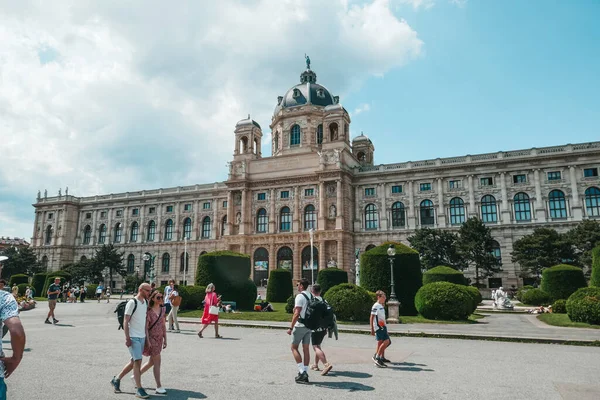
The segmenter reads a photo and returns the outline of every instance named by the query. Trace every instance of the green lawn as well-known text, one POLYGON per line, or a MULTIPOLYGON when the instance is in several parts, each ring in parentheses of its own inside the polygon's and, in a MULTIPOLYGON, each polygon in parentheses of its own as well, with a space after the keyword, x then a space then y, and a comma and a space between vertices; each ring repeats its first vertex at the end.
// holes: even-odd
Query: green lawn
POLYGON ((586 328, 600 329, 600 325, 594 325, 585 323, 577 322, 572 322, 569 318, 567 314, 549 313, 537 315, 537 317, 539 320, 547 324, 555 326, 567 327, 586 328))

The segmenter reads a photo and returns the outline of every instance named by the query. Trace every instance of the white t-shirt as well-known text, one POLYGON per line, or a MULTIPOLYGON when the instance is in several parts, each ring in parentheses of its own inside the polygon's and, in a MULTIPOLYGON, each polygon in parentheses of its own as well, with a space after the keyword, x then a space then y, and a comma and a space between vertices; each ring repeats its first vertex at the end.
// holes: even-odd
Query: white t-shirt
POLYGON ((125 310, 125 315, 131 315, 129 326, 129 333, 130 337, 143 338, 146 336, 145 331, 146 320, 147 310, 147 303, 145 300, 143 303, 136 299, 132 299, 128 301, 125 310), (134 314, 133 311, 135 307, 135 302, 137 302, 137 307, 134 314))
POLYGON ((383 321, 383 326, 385 326, 386 325, 385 310, 384 306, 378 302, 377 302, 372 306, 371 315, 377 316, 375 317, 377 318, 373 318, 373 328, 377 331, 378 327, 377 323, 383 321))
MULTIPOLYGON (((307 298, 302 294, 305 294, 308 298, 309 299, 311 299, 312 295, 308 291, 304 291, 300 294, 296 295, 295 300, 295 308, 297 307, 301 307, 300 318, 304 318, 306 313, 306 310, 308 306, 308 301, 307 298)), ((300 327, 304 327, 305 325, 299 321, 297 321, 295 325, 296 326, 300 327)))
POLYGON ((174 289, 169 286, 167 286, 164 290, 164 304, 171 304, 171 300, 169 298, 170 293, 174 290, 174 289))

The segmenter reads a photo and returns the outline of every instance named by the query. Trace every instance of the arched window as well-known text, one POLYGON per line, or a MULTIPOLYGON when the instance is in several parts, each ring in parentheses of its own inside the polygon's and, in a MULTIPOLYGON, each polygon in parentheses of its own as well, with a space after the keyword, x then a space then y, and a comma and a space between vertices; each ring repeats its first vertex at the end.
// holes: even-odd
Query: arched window
POLYGON ((156 228, 156 224, 154 220, 151 220, 148 225, 147 240, 147 241, 151 242, 154 241, 155 237, 156 228))
POLYGON ((549 205, 550 217, 553 219, 563 219, 567 218, 567 213, 565 196, 563 192, 559 190, 554 190, 549 193, 549 205))
POLYGON ((321 124, 319 124, 317 128, 317 144, 322 144, 323 142, 323 125, 321 124))
POLYGON ((48 266, 48 258, 47 256, 43 256, 41 261, 41 265, 44 270, 47 270, 48 266))
POLYGON ((254 283, 258 286, 264 284, 268 278, 268 270, 269 254, 267 250, 262 247, 258 247, 254 252, 253 258, 254 266, 254 283))
POLYGON ((304 212, 304 230, 307 231, 311 229, 315 229, 316 227, 316 220, 315 207, 311 204, 310 204, 305 207, 304 212))
POLYGON ((248 146, 248 140, 245 136, 241 138, 240 143, 240 152, 241 154, 245 154, 247 152, 248 146))
POLYGON ((98 243, 100 244, 104 244, 106 240, 107 228, 108 227, 104 224, 101 224, 100 228, 99 229, 99 236, 98 243))
POLYGON ((267 231, 268 219, 266 209, 262 208, 258 210, 256 220, 256 228, 257 232, 262 233, 268 232, 267 231))
POLYGON ((600 190, 596 187, 589 187, 585 192, 585 198, 586 210, 587 216, 600 216, 600 190))
POLYGON ((211 236, 211 221, 210 217, 207 216, 203 218, 202 223, 202 236, 200 236, 204 239, 209 239, 211 236))
POLYGON ((114 231, 114 243, 119 243, 121 242, 122 232, 122 227, 121 223, 117 223, 115 226, 114 231))
POLYGON ((277 264, 278 268, 288 269, 293 277, 293 252, 289 247, 285 246, 278 250, 277 255, 277 264))
POLYGON ((375 205, 373 204, 368 204, 365 208, 365 229, 370 230, 374 230, 378 228, 378 220, 377 209, 375 205))
POLYGON ((52 239, 53 229, 52 225, 48 225, 45 232, 45 244, 47 245, 51 244, 52 239))
POLYGON ((290 209, 287 207, 283 207, 280 212, 280 231, 285 232, 287 232, 291 230, 291 216, 290 209))
POLYGON ((189 252, 182 252, 180 258, 180 272, 184 272, 184 267, 185 269, 185 271, 189 272, 189 252), (185 259, 185 264, 184 262, 185 259))
POLYGON ((420 217, 421 225, 434 225, 435 223, 434 207, 431 200, 425 199, 420 204, 420 217))
POLYGON ((370 250, 376 247, 374 244, 370 244, 366 246, 365 251, 365 252, 370 250))
POLYGON ((189 239, 187 240, 191 239, 192 223, 191 217, 190 219, 189 217, 184 220, 183 229, 184 238, 189 239))
POLYGON ((318 249, 314 246, 312 247, 313 251, 313 256, 312 271, 311 268, 311 246, 305 246, 301 253, 302 273, 302 277, 308 279, 310 283, 317 279, 318 269, 318 249))
POLYGON ((279 134, 277 133, 275 133, 274 140, 274 152, 277 152, 279 148, 279 134))
POLYGON ((129 273, 133 273, 135 268, 135 257, 133 254, 129 254, 127 258, 127 272, 129 273))
POLYGON ((515 217, 516 221, 531 221, 531 213, 530 200, 529 196, 525 193, 517 193, 514 197, 514 207, 515 217))
POLYGON ((391 210, 392 222, 392 227, 404 227, 405 225, 405 208, 403 203, 401 202, 395 202, 392 206, 391 210))
POLYGON ((170 257, 169 253, 164 253, 162 259, 162 272, 164 273, 168 273, 170 268, 170 257))
POLYGON ((492 243, 492 253, 495 257, 499 265, 501 264, 501 251, 499 243, 497 241, 493 240, 492 243))
POLYGON ((87 261, 87 257, 84 255, 85 256, 81 256, 80 261, 80 262, 84 262, 87 261))
POLYGON ((290 133, 290 146, 296 146, 300 145, 300 126, 296 124, 292 126, 290 133))
POLYGON ((138 238, 139 228, 138 222, 135 222, 135 221, 131 224, 130 233, 130 242, 136 242, 138 238))
POLYGON ((357 159, 362 162, 366 161, 366 157, 364 151, 363 153, 362 151, 357 153, 357 159))
POLYGON ((227 215, 224 215, 222 219, 221 232, 221 236, 225 236, 227 231, 227 215))
POLYGON ((497 222, 497 206, 495 197, 491 195, 484 195, 481 200, 481 212, 482 222, 487 223, 493 223, 497 222))
POLYGON ((337 123, 333 123, 329 125, 329 129, 330 133, 329 138, 330 141, 334 141, 338 139, 338 125, 337 123))
POLYGON ((172 219, 168 219, 165 224, 165 230, 164 239, 165 241, 169 241, 172 240, 173 236, 173 224, 174 226, 172 219))
POLYGON ((465 222, 465 213, 464 202, 461 198, 457 197, 450 200, 450 221, 451 225, 457 225, 461 224, 465 222))
POLYGON ((91 229, 90 225, 86 225, 85 229, 84 227, 83 244, 90 244, 91 240, 91 229))

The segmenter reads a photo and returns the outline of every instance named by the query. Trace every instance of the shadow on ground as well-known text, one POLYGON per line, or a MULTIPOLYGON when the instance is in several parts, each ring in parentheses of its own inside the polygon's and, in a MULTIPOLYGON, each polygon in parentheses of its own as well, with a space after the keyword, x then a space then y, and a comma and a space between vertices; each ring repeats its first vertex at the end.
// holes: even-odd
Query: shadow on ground
POLYGON ((340 376, 352 378, 368 378, 372 377, 372 374, 360 372, 350 371, 332 371, 328 373, 328 376, 340 376))
POLYGON ((331 389, 346 390, 350 392, 365 391, 372 391, 376 389, 374 387, 354 382, 319 382, 313 384, 313 386, 327 388, 331 389))

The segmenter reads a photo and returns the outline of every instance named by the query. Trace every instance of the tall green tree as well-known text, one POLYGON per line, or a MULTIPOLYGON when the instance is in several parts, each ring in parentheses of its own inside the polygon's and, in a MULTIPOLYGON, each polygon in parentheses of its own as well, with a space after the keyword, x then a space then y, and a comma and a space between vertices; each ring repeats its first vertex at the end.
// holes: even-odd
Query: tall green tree
POLYGON ((477 287, 479 287, 480 279, 490 276, 499 271, 501 266, 499 261, 493 253, 493 249, 494 241, 491 234, 491 230, 477 217, 471 217, 459 228, 457 245, 462 258, 466 264, 475 268, 475 279, 477 287))
POLYGON ((532 234, 523 237, 514 242, 513 246, 512 261, 518 263, 521 267, 522 272, 527 275, 540 276, 543 269, 567 262, 570 264, 574 264, 575 255, 569 239, 566 235, 559 234, 556 230, 549 228, 535 228, 532 234))
POLYGON ((424 228, 416 231, 414 235, 407 238, 412 248, 419 252, 421 263, 427 270, 441 265, 451 267, 455 269, 463 269, 465 266, 464 260, 458 250, 457 244, 458 236, 453 232, 429 228, 424 228))
POLYGON ((69 272, 73 283, 78 283, 86 281, 89 282, 97 282, 103 280, 102 273, 102 268, 99 269, 99 266, 95 263, 93 259, 87 259, 71 264, 63 266, 62 270, 69 272))
POLYGON ((566 236, 574 248, 575 255, 578 264, 582 266, 591 267, 592 263, 592 251, 596 246, 600 245, 600 223, 595 220, 584 220, 568 232, 566 236))
POLYGON ((120 252, 111 244, 104 245, 97 250, 93 258, 91 259, 92 267, 95 271, 100 271, 100 276, 96 277, 96 281, 102 281, 102 272, 106 270, 107 271, 111 282, 113 281, 113 274, 116 274, 125 277, 127 274, 126 268, 123 263, 124 257, 124 253, 120 252))
POLYGON ((42 272, 43 269, 40 263, 38 262, 37 257, 30 247, 25 247, 19 248, 11 247, 3 250, 3 255, 4 255, 10 258, 2 263, 2 277, 7 278, 15 274, 26 274, 30 276, 38 272, 42 272))

